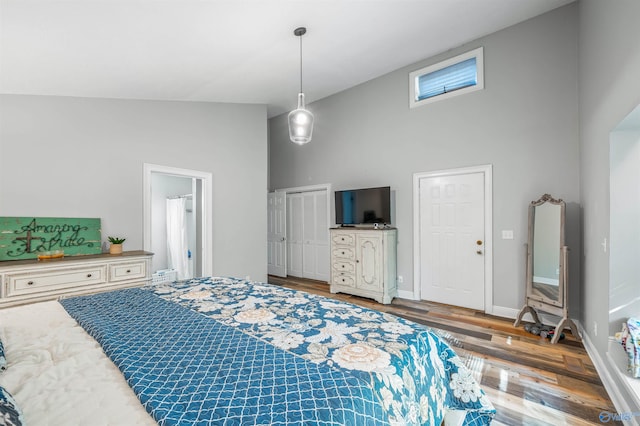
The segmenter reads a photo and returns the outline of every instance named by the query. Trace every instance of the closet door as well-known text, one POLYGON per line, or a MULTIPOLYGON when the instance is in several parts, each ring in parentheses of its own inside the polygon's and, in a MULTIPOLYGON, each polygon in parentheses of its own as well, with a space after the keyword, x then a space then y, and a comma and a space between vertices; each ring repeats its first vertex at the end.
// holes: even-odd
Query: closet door
POLYGON ((303 199, 302 194, 297 193, 295 194, 287 194, 286 201, 287 199, 287 274, 292 276, 303 277, 303 241, 303 199))
POLYGON ((303 277, 313 279, 325 281, 329 281, 329 236, 327 214, 327 195, 326 191, 314 191, 302 193, 303 203, 303 238, 304 242, 303 255, 303 277))
POLYGON ((286 263, 287 257, 287 246, 286 237, 287 233, 286 224, 286 214, 287 210, 286 201, 286 193, 282 192, 270 192, 268 195, 268 233, 267 244, 268 274, 282 277, 286 277, 287 273, 286 263))

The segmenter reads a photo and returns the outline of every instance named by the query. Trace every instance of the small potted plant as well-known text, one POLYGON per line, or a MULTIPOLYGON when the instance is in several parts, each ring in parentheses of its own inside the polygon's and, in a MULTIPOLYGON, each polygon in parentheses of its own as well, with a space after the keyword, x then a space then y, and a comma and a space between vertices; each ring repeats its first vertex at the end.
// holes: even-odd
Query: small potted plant
POLYGON ((124 238, 113 237, 109 236, 108 239, 111 244, 110 243, 109 253, 112 254, 122 254, 123 249, 122 248, 123 243, 126 239, 124 238))

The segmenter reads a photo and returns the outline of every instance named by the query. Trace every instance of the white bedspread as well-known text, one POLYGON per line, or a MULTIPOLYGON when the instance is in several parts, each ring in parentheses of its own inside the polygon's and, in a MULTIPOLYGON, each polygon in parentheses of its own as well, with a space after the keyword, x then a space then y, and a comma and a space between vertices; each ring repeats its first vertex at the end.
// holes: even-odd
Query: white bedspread
POLYGON ((116 366, 110 361, 96 341, 92 338, 72 319, 58 302, 53 301, 4 309, 0 309, 0 337, 4 343, 8 369, 0 374, 0 385, 4 387, 13 395, 23 412, 26 424, 30 426, 71 426, 76 425, 89 426, 157 425, 144 409, 116 366))

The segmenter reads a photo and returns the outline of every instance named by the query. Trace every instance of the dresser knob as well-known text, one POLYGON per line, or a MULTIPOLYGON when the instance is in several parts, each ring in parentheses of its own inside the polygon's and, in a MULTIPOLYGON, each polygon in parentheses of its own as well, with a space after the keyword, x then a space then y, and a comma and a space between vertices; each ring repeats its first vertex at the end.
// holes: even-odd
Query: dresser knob
POLYGON ((29 281, 28 280, 27 285, 33 285, 34 283, 34 281, 29 281))
POLYGON ((128 269, 127 268, 126 273, 130 273, 131 271, 132 270, 128 269))
POLYGON ((87 273, 87 278, 91 278, 92 276, 92 275, 90 272, 88 275, 87 273))

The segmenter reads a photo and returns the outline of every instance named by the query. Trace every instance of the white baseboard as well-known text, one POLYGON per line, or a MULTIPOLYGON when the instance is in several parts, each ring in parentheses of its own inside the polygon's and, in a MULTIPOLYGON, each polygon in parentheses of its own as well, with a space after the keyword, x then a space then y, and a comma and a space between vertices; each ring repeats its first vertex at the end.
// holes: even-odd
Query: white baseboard
MULTIPOLYGON (((631 409, 625 397, 622 395, 607 366, 590 340, 589 336, 582 325, 579 321, 574 320, 582 337, 583 344, 588 355, 592 361, 601 380, 615 407, 619 414, 626 413, 631 413, 631 409)), ((622 420, 623 424, 629 426, 635 426, 639 425, 637 416, 630 419, 622 420)))
MULTIPOLYGON (((485 313, 496 316, 505 318, 516 319, 521 309, 517 309, 494 305, 485 310, 485 313)), ((553 326, 557 325, 559 321, 559 317, 558 317, 540 312, 538 312, 538 316, 542 323, 546 325, 553 326)), ((412 291, 398 290, 398 297, 403 299, 414 300, 418 300, 412 291)), ((533 319, 530 313, 526 313, 523 317, 522 320, 526 322, 533 322, 533 319)))
POLYGON ((517 309, 509 308, 507 307, 497 306, 493 305, 491 314, 496 316, 515 319, 520 311, 517 309))
POLYGON ((418 300, 415 296, 414 292, 413 291, 403 290, 398 290, 397 293, 397 297, 400 298, 410 300, 418 300))
MULTIPOLYGON (((511 308, 498 306, 494 306, 493 309, 492 315, 508 318, 516 319, 521 310, 511 308)), ((558 324, 560 318, 558 317, 540 312, 538 312, 538 316, 544 325, 555 326, 558 324)), ((534 322, 533 318, 530 313, 527 312, 523 317, 522 320, 526 322, 534 322)))

